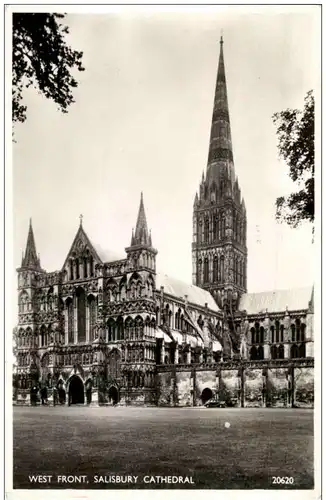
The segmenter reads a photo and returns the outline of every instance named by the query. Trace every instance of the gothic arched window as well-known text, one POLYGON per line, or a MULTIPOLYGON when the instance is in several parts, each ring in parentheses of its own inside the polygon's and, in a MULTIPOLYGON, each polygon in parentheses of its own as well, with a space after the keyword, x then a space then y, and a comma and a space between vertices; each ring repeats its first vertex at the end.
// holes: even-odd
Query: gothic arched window
POLYGON ((144 325, 143 320, 140 316, 137 316, 135 320, 135 338, 137 339, 141 339, 143 336, 144 325))
POLYGON ((19 312, 26 312, 28 309, 28 305, 29 297, 27 292, 25 291, 24 291, 20 294, 19 301, 19 312))
POLYGON ((202 261, 200 258, 198 262, 197 280, 200 285, 202 282, 202 261))
POLYGON ((110 318, 109 318, 107 322, 108 340, 108 342, 111 342, 116 340, 116 325, 114 319, 110 318))
POLYGON ((78 342, 85 342, 86 340, 86 298, 85 294, 84 289, 80 288, 78 288, 76 293, 77 299, 77 324, 78 338, 78 342))
POLYGON ((48 342, 47 335, 47 331, 45 326, 43 324, 40 330, 41 342, 41 346, 43 347, 47 346, 48 342))
POLYGON ((240 228, 240 243, 243 244, 244 244, 244 227, 243 223, 241 223, 240 228))
POLYGON ((304 343, 302 343, 299 347, 299 357, 301 358, 305 358, 306 356, 306 347, 304 343))
POLYGON ((89 259, 90 265, 89 263, 90 267, 90 277, 94 276, 94 260, 92 256, 90 256, 89 259))
POLYGON ((240 242, 241 240, 240 231, 241 233, 241 226, 239 218, 237 220, 237 241, 240 242))
POLYGON ((221 281, 224 282, 225 276, 225 269, 224 256, 222 255, 220 259, 220 269, 221 277, 221 281))
POLYGON ((240 266, 240 286, 244 286, 244 264, 242 260, 241 259, 240 266))
POLYGON ((257 350, 257 356, 259 360, 263 360, 264 358, 264 351, 263 346, 260 345, 257 350))
POLYGON ((275 336, 274 327, 272 324, 270 328, 271 334, 271 342, 274 343, 275 343, 275 336))
POLYGON ((305 333, 306 325, 302 323, 300 327, 300 341, 305 341, 305 333))
POLYGON ((94 339, 94 329, 96 324, 97 314, 96 301, 95 296, 91 295, 88 297, 89 317, 89 337, 92 342, 94 339))
POLYGON ((79 267, 79 260, 77 257, 75 260, 76 274, 76 278, 78 279, 80 278, 79 267))
POLYGON ((300 319, 296 319, 295 323, 296 331, 296 339, 295 339, 297 342, 300 341, 301 337, 301 324, 300 319))
POLYGON ((125 321, 125 334, 126 338, 131 340, 133 339, 134 329, 134 323, 131 317, 128 317, 125 321))
POLYGON ((209 280, 209 262, 207 256, 204 261, 204 283, 207 283, 209 280))
POLYGON ((201 243, 202 241, 202 220, 200 219, 199 218, 197 230, 198 239, 198 243, 201 243))
POLYGON ((213 263, 213 280, 214 282, 218 282, 218 257, 216 256, 214 256, 213 263))
POLYGON ((284 341, 284 326, 282 323, 280 326, 280 342, 283 343, 284 341))
POLYGON ((67 327, 68 333, 68 343, 74 343, 74 315, 73 302, 71 298, 67 299, 66 303, 67 311, 67 317, 68 329, 67 327))
POLYGON ((222 238, 225 238, 226 226, 226 222, 224 214, 222 217, 222 226, 221 230, 222 234, 222 238))
POLYGON ((117 329, 117 340, 123 340, 124 338, 124 330, 123 319, 120 315, 117 319, 116 323, 117 329))
POLYGON ((69 264, 69 280, 73 280, 74 278, 73 265, 73 261, 74 260, 70 259, 69 264))
POLYGON ((260 327, 258 322, 256 322, 255 325, 255 343, 257 343, 257 345, 260 341, 260 327))
POLYGON ((217 240, 218 236, 218 221, 216 216, 214 216, 213 219, 213 241, 215 242, 217 240))
POLYGON ((209 241, 209 220, 210 219, 206 218, 204 224, 204 242, 208 243, 209 241))
POLYGON ((291 347, 291 358, 299 358, 299 349, 297 345, 293 344, 291 347))
POLYGON ((237 257, 234 257, 234 280, 235 284, 238 284, 238 261, 237 257))
POLYGON ((279 343, 280 339, 280 324, 278 320, 276 320, 275 323, 275 330, 276 328, 275 335, 275 342, 278 343, 279 343))
POLYGON ((182 331, 185 331, 185 322, 183 314, 182 313, 180 320, 180 327, 182 331))

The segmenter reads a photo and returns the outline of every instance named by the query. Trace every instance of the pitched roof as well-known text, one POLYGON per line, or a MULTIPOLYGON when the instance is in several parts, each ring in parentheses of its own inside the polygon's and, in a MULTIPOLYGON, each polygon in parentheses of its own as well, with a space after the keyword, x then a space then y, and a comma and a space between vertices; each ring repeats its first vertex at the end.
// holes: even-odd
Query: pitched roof
POLYGON ((156 276, 156 287, 158 291, 162 285, 165 292, 175 297, 184 299, 186 294, 189 302, 205 307, 205 303, 207 303, 209 309, 217 312, 219 309, 215 301, 212 296, 209 292, 194 285, 191 285, 177 279, 169 277, 165 274, 157 273, 156 276))
POLYGON ((114 252, 108 249, 104 249, 98 244, 92 244, 102 262, 104 263, 108 263, 126 259, 126 255, 125 252, 114 252))
POLYGON ((312 286, 306 287, 294 289, 268 291, 256 293, 246 293, 240 298, 239 310, 245 310, 249 314, 257 314, 266 312, 266 308, 270 312, 285 312, 287 308, 290 311, 308 309, 310 300, 311 301, 313 292, 313 288, 312 286))

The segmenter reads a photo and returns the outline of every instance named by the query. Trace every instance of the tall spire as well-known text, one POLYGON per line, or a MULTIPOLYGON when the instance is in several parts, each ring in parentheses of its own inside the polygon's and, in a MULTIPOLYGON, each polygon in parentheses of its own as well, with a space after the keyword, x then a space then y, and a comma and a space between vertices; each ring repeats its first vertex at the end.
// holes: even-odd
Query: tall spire
POLYGON ((40 261, 37 255, 35 242, 33 230, 32 225, 32 220, 30 219, 28 236, 27 239, 26 248, 25 253, 22 260, 22 267, 24 267, 40 269, 40 261))
POLYGON ((219 303, 231 293, 238 296, 246 291, 247 250, 246 245, 246 232, 247 224, 245 206, 241 202, 242 198, 239 183, 234 170, 232 143, 225 68, 224 59, 224 41, 222 35, 220 39, 219 57, 214 99, 214 103, 206 174, 202 179, 199 189, 199 199, 195 198, 193 209, 193 241, 192 246, 193 268, 193 283, 198 286, 210 291, 219 303), (210 262, 212 250, 215 255, 212 272, 210 262))
POLYGON ((208 159, 207 168, 207 176, 209 180, 213 179, 217 180, 220 176, 221 171, 224 170, 225 174, 234 182, 234 176, 233 157, 231 135, 227 90, 223 47, 224 43, 222 35, 220 41, 220 51, 217 76, 215 91, 214 102, 208 159))
POLYGON ((150 237, 148 229, 144 206, 143 198, 143 194, 141 191, 141 197, 136 226, 136 228, 133 237, 133 245, 151 245, 150 241, 150 237))

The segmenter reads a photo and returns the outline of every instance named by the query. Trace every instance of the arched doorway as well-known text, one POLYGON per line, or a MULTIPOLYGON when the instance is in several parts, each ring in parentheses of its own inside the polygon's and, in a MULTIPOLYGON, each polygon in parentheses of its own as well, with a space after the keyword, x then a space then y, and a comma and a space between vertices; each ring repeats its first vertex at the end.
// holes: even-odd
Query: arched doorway
POLYGON ((113 405, 116 405, 119 401, 119 394, 118 390, 115 386, 111 386, 109 389, 108 394, 109 401, 111 401, 113 405))
POLYGON ((201 396, 202 404, 204 404, 209 400, 213 398, 213 393, 211 389, 207 388, 205 388, 202 392, 201 396))
POLYGON ((70 381, 69 388, 69 404, 84 404, 84 385, 80 377, 77 376, 73 376, 70 381))

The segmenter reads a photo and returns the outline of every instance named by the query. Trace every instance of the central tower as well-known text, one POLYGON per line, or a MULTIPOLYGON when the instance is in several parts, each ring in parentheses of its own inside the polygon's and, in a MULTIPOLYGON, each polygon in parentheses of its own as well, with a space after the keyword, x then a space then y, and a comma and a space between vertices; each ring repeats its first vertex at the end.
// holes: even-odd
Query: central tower
POLYGON ((241 294, 245 293, 247 288, 247 259, 246 236, 247 223, 245 205, 235 172, 234 166, 229 112, 223 50, 223 40, 221 36, 220 45, 220 51, 214 102, 207 168, 195 197, 193 211, 193 237, 192 250, 193 272, 193 283, 211 292, 220 307, 224 307, 231 304, 235 307, 241 294))

